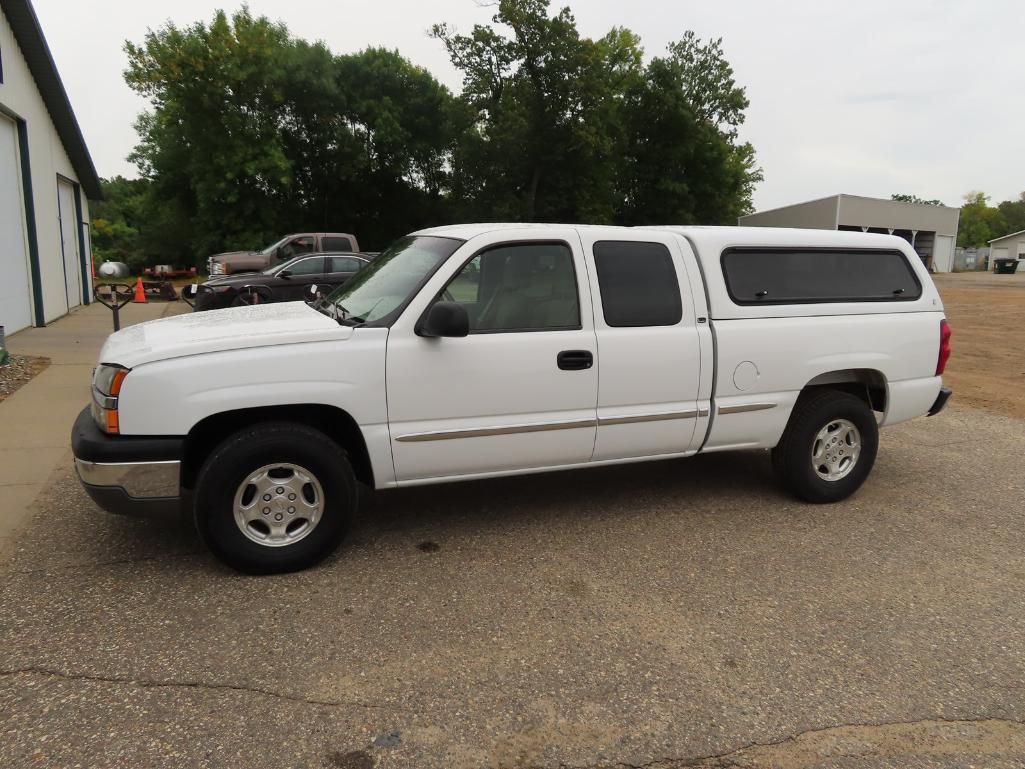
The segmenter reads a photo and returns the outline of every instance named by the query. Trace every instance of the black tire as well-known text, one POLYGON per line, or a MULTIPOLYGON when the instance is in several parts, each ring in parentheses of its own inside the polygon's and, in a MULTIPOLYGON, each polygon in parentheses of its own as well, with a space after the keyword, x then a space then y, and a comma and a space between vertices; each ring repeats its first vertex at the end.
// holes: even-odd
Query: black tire
POLYGON ((830 389, 812 390, 798 399, 782 438, 772 452, 772 463, 777 476, 786 489, 802 500, 813 503, 834 503, 849 497, 863 484, 871 471, 878 451, 878 426, 874 413, 862 399, 848 393, 830 389), (835 420, 847 420, 855 426, 860 434, 860 452, 854 465, 845 476, 836 480, 827 480, 819 475, 812 460, 812 454, 819 431, 835 420))
POLYGON ((294 571, 310 567, 334 551, 348 531, 358 500, 356 481, 346 453, 340 446, 320 431, 302 424, 289 422, 267 422, 243 429, 231 435, 209 455, 198 475, 194 501, 194 518, 197 530, 205 543, 218 558, 231 567, 246 573, 264 574, 294 571), (323 493, 320 508, 320 518, 307 534, 294 543, 274 547, 256 542, 243 533, 235 518, 235 496, 248 475, 265 466, 277 463, 289 463, 308 470, 320 485, 323 493))

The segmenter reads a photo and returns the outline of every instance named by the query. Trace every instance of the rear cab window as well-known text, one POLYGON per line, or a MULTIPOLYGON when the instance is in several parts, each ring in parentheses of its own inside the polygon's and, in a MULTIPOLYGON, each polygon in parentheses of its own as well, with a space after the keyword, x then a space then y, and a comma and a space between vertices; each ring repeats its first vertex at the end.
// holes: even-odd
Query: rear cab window
POLYGON ((922 287, 906 257, 901 251, 880 249, 782 248, 737 247, 724 250, 721 258, 722 268, 728 292, 733 302, 739 305, 905 301, 920 299, 922 287))
POLYGON ((595 262, 604 319, 609 327, 633 327, 674 326, 681 321, 683 312, 679 282, 670 252, 664 244, 653 242, 627 241, 599 241, 594 243, 592 250, 595 262))
POLYGON ((322 251, 354 251, 353 244, 350 238, 338 236, 324 236, 322 239, 322 251))

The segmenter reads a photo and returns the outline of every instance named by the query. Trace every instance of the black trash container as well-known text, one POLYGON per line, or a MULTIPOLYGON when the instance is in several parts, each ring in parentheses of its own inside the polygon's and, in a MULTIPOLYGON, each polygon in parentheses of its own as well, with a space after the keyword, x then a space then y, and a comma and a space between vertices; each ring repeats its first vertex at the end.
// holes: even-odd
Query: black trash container
POLYGON ((1017 260, 1008 258, 1009 259, 994 259, 994 272, 998 274, 1011 274, 1015 273, 1017 266, 1017 260))

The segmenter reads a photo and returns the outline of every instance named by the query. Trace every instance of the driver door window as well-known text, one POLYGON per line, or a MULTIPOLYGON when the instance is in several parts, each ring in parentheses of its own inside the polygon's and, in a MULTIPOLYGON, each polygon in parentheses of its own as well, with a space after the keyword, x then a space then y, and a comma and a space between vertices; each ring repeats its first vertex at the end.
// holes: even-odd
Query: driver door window
POLYGON ((483 252, 470 260, 448 285, 442 295, 442 299, 459 302, 465 306, 470 319, 470 333, 494 333, 505 332, 580 329, 580 320, 577 287, 572 252, 562 243, 539 243, 501 246, 483 252))
POLYGON ((299 261, 287 268, 292 276, 297 276, 318 275, 324 273, 323 263, 324 261, 322 257, 310 257, 312 258, 303 259, 299 261))
POLYGON ((314 239, 310 236, 296 238, 282 246, 277 257, 282 260, 288 259, 301 254, 314 251, 314 239))
POLYGON ((306 286, 321 280, 323 276, 324 257, 310 257, 295 261, 283 271, 289 274, 289 278, 279 279, 277 291, 281 294, 282 298, 289 300, 296 300, 305 298, 305 293, 306 286))

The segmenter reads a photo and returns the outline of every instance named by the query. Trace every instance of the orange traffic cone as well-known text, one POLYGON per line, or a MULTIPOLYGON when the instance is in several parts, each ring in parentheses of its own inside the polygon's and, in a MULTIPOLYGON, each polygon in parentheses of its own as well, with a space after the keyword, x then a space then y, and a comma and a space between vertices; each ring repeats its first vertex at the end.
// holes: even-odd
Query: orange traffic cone
POLYGON ((139 277, 135 288, 134 303, 147 303, 145 292, 141 278, 139 277))

